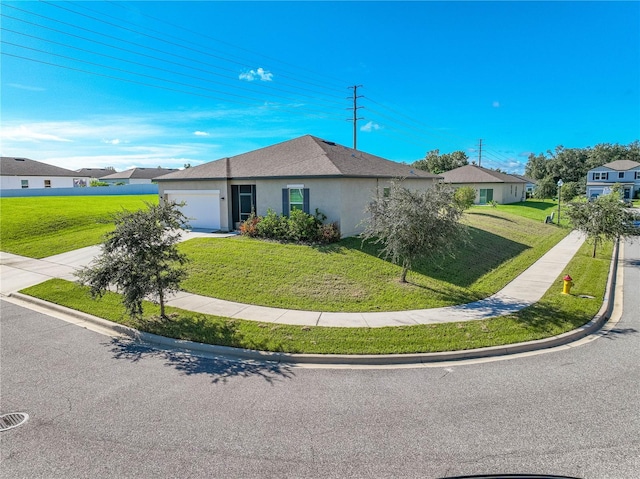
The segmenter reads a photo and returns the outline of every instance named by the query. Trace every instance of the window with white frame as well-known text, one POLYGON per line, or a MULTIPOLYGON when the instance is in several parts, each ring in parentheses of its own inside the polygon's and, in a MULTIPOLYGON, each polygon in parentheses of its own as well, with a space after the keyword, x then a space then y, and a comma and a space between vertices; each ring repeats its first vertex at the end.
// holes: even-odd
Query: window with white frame
POLYGON ((24 189, 29 187, 29 181, 27 180, 21 180, 21 188, 23 188, 24 189))
POLYGON ((619 172, 618 175, 618 179, 623 179, 625 175, 625 173, 623 172, 619 172))
POLYGON ((639 178, 640 180, 640 171, 636 171, 635 174, 634 179, 638 180, 639 178))
POLYGON ((593 180, 608 180, 608 172, 594 172, 593 175, 593 180))
POLYGON ((51 180, 44 180, 44 187, 47 188, 51 188, 51 180))

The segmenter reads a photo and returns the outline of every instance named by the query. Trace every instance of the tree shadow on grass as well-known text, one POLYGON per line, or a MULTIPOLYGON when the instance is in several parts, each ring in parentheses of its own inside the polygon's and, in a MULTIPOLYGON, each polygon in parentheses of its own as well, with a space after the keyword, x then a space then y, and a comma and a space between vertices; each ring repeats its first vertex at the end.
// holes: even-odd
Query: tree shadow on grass
MULTIPOLYGON (((478 228, 468 226, 469 238, 456 246, 452 256, 419 259, 415 261, 412 268, 413 272, 455 285, 466 289, 481 277, 527 250, 530 246, 510 240, 506 238, 478 228)), ((388 262, 381 254, 382 246, 371 240, 363 242, 360 238, 346 238, 341 243, 341 247, 356 250, 388 262)))
POLYGON ((469 213, 470 214, 476 216, 484 216, 503 221, 513 223, 515 223, 515 221, 505 217, 493 214, 486 212, 474 211, 469 213))
POLYGON ((173 368, 185 375, 204 375, 210 377, 213 384, 226 383, 229 378, 238 377, 242 378, 259 377, 271 384, 279 380, 291 379, 294 375, 291 366, 274 362, 263 362, 229 358, 221 356, 206 357, 184 351, 168 348, 155 348, 133 340, 116 338, 112 338, 110 342, 111 350, 115 359, 121 359, 136 362, 146 359, 159 359, 164 361, 165 366, 173 368))
POLYGON ((433 260, 425 259, 415 262, 413 270, 417 273, 464 288, 468 288, 483 276, 508 261, 518 256, 531 247, 527 245, 516 242, 484 230, 473 227, 468 227, 469 239, 466 243, 458 245, 454 251, 453 255, 433 260))

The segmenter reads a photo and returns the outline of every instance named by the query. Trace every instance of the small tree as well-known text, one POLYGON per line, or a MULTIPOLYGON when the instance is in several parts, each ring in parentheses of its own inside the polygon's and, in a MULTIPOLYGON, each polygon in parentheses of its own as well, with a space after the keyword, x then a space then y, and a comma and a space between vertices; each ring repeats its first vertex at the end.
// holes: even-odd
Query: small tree
POLYGON ((570 203, 567 213, 574 228, 584 233, 587 237, 587 241, 592 242, 594 247, 592 257, 596 256, 598 243, 608 240, 616 240, 623 237, 640 235, 640 231, 632 225, 636 217, 632 209, 628 208, 619 200, 620 194, 615 189, 612 193, 598 197, 595 201, 570 203))
POLYGON ((454 200, 459 207, 464 210, 468 209, 474 204, 476 196, 476 190, 469 186, 464 186, 456 189, 454 195, 454 200))
POLYGON ((371 239, 377 244, 382 244, 381 254, 394 263, 402 266, 401 282, 405 283, 407 273, 411 268, 413 261, 419 258, 431 258, 452 254, 458 241, 466 237, 466 228, 459 221, 464 211, 455 203, 453 190, 448 185, 438 184, 425 191, 412 191, 402 186, 399 181, 393 181, 388 196, 375 197, 367 207, 369 217, 365 221, 365 228, 361 236, 365 240, 371 239))
POLYGON ((115 230, 106 234, 101 255, 95 259, 93 263, 76 273, 79 282, 89 286, 92 297, 100 297, 112 286, 123 295, 123 303, 132 318, 141 316, 143 311, 143 300, 148 298, 159 303, 161 317, 165 318, 165 300, 168 294, 178 291, 180 282, 187 276, 183 266, 187 260, 186 256, 178 251, 177 246, 180 236, 179 228, 184 226, 187 220, 175 202, 165 202, 160 205, 147 204, 147 209, 134 212, 123 211, 114 215, 115 230))

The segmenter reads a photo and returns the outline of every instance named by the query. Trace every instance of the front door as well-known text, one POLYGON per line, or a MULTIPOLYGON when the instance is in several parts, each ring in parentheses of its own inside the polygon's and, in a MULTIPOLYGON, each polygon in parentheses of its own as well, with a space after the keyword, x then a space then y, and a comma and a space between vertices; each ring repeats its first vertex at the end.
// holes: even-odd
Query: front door
POLYGON ((231 185, 232 209, 232 213, 234 228, 237 228, 238 224, 244 222, 251 214, 251 213, 256 211, 256 189, 255 185, 231 185))

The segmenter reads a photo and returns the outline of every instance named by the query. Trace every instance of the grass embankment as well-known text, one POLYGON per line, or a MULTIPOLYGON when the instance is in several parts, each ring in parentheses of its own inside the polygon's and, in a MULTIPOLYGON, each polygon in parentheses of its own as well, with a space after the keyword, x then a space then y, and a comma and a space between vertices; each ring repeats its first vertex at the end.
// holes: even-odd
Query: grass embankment
POLYGON ((99 244, 104 234, 113 229, 112 214, 123 209, 133 211, 143 208, 145 202, 157 204, 158 195, 127 195, 125 196, 99 196, 0 198, 0 250, 7 252, 33 258, 41 258, 78 249, 84 247, 99 244))
POLYGON ((509 344, 553 336, 576 328, 587 322, 597 313, 603 299, 612 250, 611 244, 601 248, 596 258, 591 259, 591 246, 585 243, 565 270, 572 275, 575 284, 571 295, 562 295, 562 273, 539 303, 516 314, 499 318, 458 323, 376 328, 339 328, 296 326, 261 323, 206 315, 168 307, 172 320, 158 321, 159 307, 150 303, 145 304, 144 319, 133 321, 127 316, 117 294, 109 293, 99 301, 92 301, 86 288, 63 280, 52 280, 22 291, 33 296, 145 331, 173 338, 234 347, 295 353, 342 354, 386 354, 448 351, 509 344), (596 299, 584 299, 577 296, 591 295, 596 299))
POLYGON ((534 262, 567 234, 567 230, 494 209, 476 208, 465 215, 465 221, 470 227, 470 243, 458 247, 454 258, 445 258, 437 264, 425 261, 417 262, 407 278, 408 284, 399 283, 401 268, 379 258, 377 246, 370 244, 363 245, 359 238, 347 238, 333 245, 315 247, 262 241, 240 237, 219 239, 200 238, 189 241, 180 246, 190 259, 188 279, 183 282, 182 289, 194 293, 232 301, 301 310, 354 312, 407 310, 439 307, 470 302, 494 294, 534 262))

